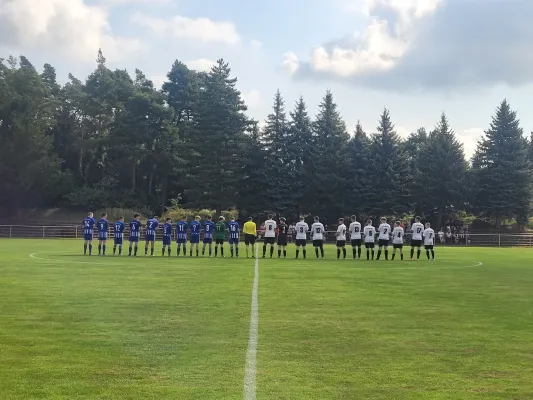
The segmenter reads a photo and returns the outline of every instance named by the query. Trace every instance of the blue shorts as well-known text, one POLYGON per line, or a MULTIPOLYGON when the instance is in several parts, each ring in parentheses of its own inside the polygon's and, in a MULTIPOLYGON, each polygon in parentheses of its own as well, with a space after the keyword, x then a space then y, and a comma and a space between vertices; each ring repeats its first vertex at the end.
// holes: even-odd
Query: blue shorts
POLYGON ((190 243, 193 244, 198 244, 200 241, 200 235, 198 234, 191 234, 190 239, 190 243))
POLYGON ((146 235, 146 242, 154 242, 155 240, 155 235, 146 235))
POLYGON ((115 237, 114 240, 114 244, 117 245, 122 245, 123 243, 123 238, 121 237, 115 237))
POLYGON ((92 241, 93 239, 93 235, 91 234, 84 234, 84 240, 87 241, 92 241))
POLYGON ((106 232, 100 232, 98 235, 98 240, 101 241, 106 241, 108 238, 108 233, 106 232))
POLYGON ((187 239, 186 236, 184 237, 177 237, 176 242, 179 244, 185 244, 187 243, 187 239))
POLYGON ((171 244, 171 238, 172 240, 171 236, 163 236, 163 246, 170 246, 171 244))
POLYGON ((230 246, 232 244, 238 245, 239 243, 239 238, 229 238, 229 242, 230 246))
POLYGON ((139 241, 139 237, 137 236, 130 236, 129 238, 129 242, 136 243, 140 242, 139 241))
POLYGON ((203 243, 206 244, 212 244, 213 240, 213 238, 205 238, 204 236, 203 243))

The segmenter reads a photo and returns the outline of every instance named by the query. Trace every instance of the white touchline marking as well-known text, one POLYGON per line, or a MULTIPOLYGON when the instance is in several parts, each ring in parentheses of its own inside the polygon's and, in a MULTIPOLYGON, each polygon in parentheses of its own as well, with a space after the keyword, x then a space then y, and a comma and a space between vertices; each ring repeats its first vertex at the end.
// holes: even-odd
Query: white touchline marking
POLYGON ((256 252, 252 297, 250 322, 248 347, 246 357, 246 362, 244 378, 244 400, 256 400, 256 360, 258 337, 258 292, 259 270, 259 247, 256 243, 256 252))

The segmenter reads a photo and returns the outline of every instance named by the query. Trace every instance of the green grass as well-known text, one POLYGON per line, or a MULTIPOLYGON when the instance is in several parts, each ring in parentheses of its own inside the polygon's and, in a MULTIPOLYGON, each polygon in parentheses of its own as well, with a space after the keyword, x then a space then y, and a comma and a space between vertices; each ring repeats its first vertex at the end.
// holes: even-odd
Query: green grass
MULTIPOLYGON (((327 247, 327 260, 294 260, 294 248, 290 246, 289 260, 259 260, 259 332, 257 362, 257 399, 533 399, 533 250, 525 249, 437 248, 437 262, 335 261, 333 247, 327 247)), ((1 240, 0 249, 0 399, 184 399, 242 399, 255 261, 248 259, 91 257, 80 256, 81 241, 1 240)))

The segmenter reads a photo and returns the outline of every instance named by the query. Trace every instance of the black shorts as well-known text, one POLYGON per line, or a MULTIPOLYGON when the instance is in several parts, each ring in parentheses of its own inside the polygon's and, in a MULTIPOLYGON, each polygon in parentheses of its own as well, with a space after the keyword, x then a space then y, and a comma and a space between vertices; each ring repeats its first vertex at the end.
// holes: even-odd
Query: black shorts
POLYGON ((396 249, 403 249, 403 244, 393 244, 393 248, 396 249))
POLYGON ((375 245, 375 243, 373 242, 365 242, 365 248, 370 249, 374 249, 375 245))
POLYGON ((412 240, 411 242, 411 246, 414 247, 421 247, 422 245, 422 240, 412 240))
POLYGON ((246 246, 247 245, 254 245, 256 240, 256 239, 255 235, 249 234, 245 234, 244 241, 246 246))
POLYGON ((379 247, 388 247, 389 243, 389 240, 379 239, 378 244, 379 247))
POLYGON ((338 247, 342 247, 341 248, 346 246, 346 240, 337 240, 336 246, 338 247))
POLYGON ((288 241, 286 236, 278 236, 277 243, 278 246, 287 246, 288 241))
POLYGON ((323 247, 323 240, 313 240, 312 242, 314 247, 323 247))
POLYGON ((305 247, 307 242, 306 243, 306 239, 295 239, 295 242, 296 246, 301 246, 305 247))
POLYGON ((277 238, 273 237, 265 237, 264 240, 264 244, 269 244, 274 245, 275 243, 275 239, 277 238))
POLYGON ((361 247, 362 243, 362 239, 354 239, 352 240, 351 241, 351 246, 356 247, 361 247))
POLYGON ((223 245, 224 243, 224 239, 215 239, 215 243, 218 245, 223 245))
POLYGON ((425 245, 424 248, 425 246, 425 250, 433 250, 434 246, 432 245, 425 245))

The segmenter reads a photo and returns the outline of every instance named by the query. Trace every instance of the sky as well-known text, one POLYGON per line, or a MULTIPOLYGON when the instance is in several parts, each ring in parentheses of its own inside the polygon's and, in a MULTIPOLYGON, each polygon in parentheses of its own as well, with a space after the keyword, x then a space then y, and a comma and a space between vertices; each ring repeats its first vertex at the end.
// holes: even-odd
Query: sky
POLYGON ((98 48, 102 48, 109 67, 126 69, 132 73, 138 67, 159 87, 176 58, 193 69, 206 70, 220 57, 229 62, 252 117, 263 122, 270 111, 275 92, 279 89, 284 97, 288 112, 299 97, 303 96, 313 116, 326 90, 331 90, 350 131, 360 122, 368 133, 375 132, 381 112, 387 107, 398 133, 404 137, 422 127, 431 131, 444 111, 469 157, 474 151, 478 140, 486 129, 497 106, 505 97, 517 112, 526 136, 533 130, 533 25, 530 17, 533 13, 533 0, 274 0, 267 1, 249 0, 0 0, 0 57, 24 55, 38 68, 47 62, 56 68, 59 82, 67 81, 69 73, 84 79, 94 68, 98 48))

